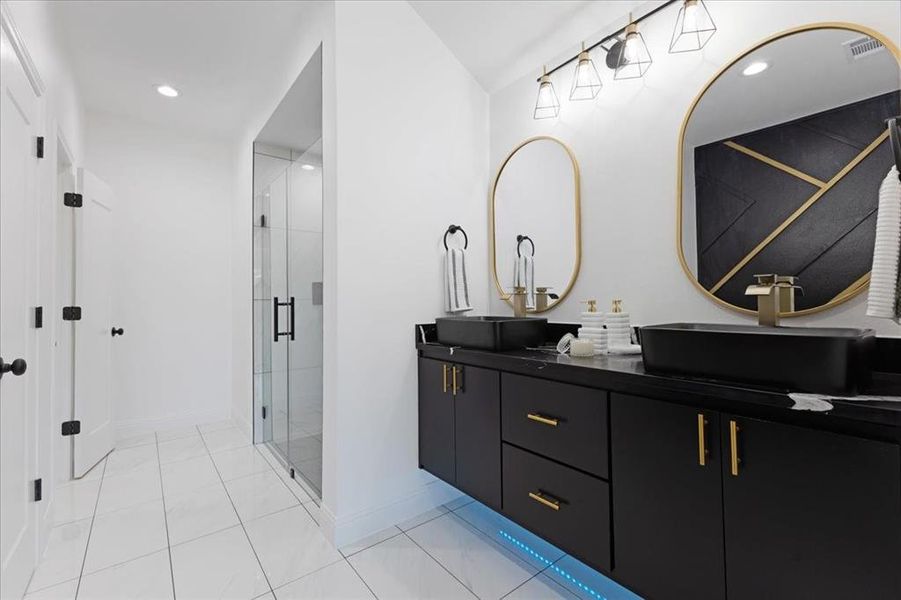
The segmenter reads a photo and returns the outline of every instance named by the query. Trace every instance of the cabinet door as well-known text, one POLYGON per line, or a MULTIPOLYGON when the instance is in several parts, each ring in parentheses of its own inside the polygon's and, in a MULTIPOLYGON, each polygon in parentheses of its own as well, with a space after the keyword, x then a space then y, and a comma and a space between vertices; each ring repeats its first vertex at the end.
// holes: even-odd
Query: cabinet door
POLYGON ((440 361, 420 358, 419 363, 419 457, 420 467, 452 485, 456 484, 455 477, 455 421, 454 398, 450 387, 451 365, 440 361))
POLYGON ((722 456, 719 447, 719 417, 716 413, 633 396, 611 394, 611 415, 614 565, 613 572, 617 579, 649 598, 657 600, 712 600, 725 598, 721 476, 722 456))
POLYGON ((723 415, 721 424, 724 454, 724 514, 728 592, 729 600, 868 599, 901 599, 901 458, 898 445, 733 416, 723 415), (738 464, 732 465, 733 447, 738 464), (737 428, 733 437, 732 422, 737 428))
POLYGON ((499 510, 501 506, 501 435, 500 412, 500 372, 469 366, 454 365, 457 381, 455 401, 456 405, 455 419, 456 427, 455 437, 456 457, 456 484, 459 489, 488 505, 499 510))

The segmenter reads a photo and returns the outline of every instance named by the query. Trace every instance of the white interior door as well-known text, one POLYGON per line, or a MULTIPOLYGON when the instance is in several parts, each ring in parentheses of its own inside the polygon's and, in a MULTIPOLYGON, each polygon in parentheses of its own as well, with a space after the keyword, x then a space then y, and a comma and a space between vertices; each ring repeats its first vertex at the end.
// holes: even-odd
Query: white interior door
POLYGON ((32 360, 35 343, 30 311, 35 302, 36 286, 36 172, 35 141, 38 100, 4 31, 0 29, 0 354, 4 362, 0 379, 0 598, 20 598, 23 594, 36 562, 36 513, 31 482, 35 479, 36 411, 37 386, 32 374, 23 371, 32 360))
POLYGON ((79 478, 113 449, 112 407, 111 402, 111 310, 113 211, 113 195, 109 187, 90 172, 80 169, 79 176, 83 206, 75 211, 76 234, 75 271, 75 291, 76 305, 82 308, 82 318, 75 325, 75 418, 81 422, 81 431, 74 439, 74 475, 79 478))

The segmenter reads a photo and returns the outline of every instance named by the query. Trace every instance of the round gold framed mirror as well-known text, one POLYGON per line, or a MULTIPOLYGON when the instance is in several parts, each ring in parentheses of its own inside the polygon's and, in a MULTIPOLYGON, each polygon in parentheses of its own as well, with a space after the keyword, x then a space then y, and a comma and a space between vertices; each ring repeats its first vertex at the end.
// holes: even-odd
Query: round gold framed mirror
POLYGON ((496 287, 502 298, 512 292, 514 287, 524 283, 527 291, 526 305, 529 312, 540 313, 552 309, 565 299, 571 290, 579 273, 581 261, 580 173, 578 163, 572 150, 560 140, 549 136, 535 136, 520 142, 501 163, 490 190, 491 252, 491 266, 496 287))
POLYGON ((847 301, 867 288, 872 260, 878 190, 893 162, 885 120, 901 113, 901 55, 892 41, 877 31, 851 23, 815 23, 780 32, 757 43, 722 67, 705 85, 689 107, 680 132, 677 189, 677 251, 683 271, 704 295, 723 306, 747 314, 756 314, 756 298, 746 293, 759 273, 795 277, 803 290, 781 314, 787 317, 816 313, 847 301))

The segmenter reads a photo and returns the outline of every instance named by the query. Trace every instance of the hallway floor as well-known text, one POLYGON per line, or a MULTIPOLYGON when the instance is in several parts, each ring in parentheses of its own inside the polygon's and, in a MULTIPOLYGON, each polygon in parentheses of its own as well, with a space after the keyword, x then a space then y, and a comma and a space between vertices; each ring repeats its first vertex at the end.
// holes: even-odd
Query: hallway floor
POLYGON ((57 494, 56 521, 46 553, 32 579, 26 599, 162 598, 311 599, 418 599, 430 598, 635 600, 634 595, 466 496, 340 550, 328 543, 317 526, 318 507, 306 493, 279 468, 269 453, 258 451, 241 431, 226 422, 145 435, 120 442, 115 451, 82 479, 63 486, 57 494))

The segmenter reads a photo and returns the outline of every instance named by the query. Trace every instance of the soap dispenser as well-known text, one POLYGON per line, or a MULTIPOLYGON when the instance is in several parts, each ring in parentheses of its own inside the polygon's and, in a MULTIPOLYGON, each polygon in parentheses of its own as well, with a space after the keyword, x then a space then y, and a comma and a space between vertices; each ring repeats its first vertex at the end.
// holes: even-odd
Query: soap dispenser
POLYGON ((606 325, 608 333, 609 352, 616 354, 634 354, 641 352, 640 346, 632 344, 631 335, 631 323, 629 314, 623 311, 621 299, 614 299, 612 303, 611 312, 606 315, 606 325))
POLYGON ((591 340, 594 346, 595 354, 606 354, 608 349, 608 333, 604 326, 604 315, 597 310, 597 300, 592 299, 581 302, 587 305, 587 311, 581 313, 581 326, 578 332, 579 339, 587 339, 591 340))

